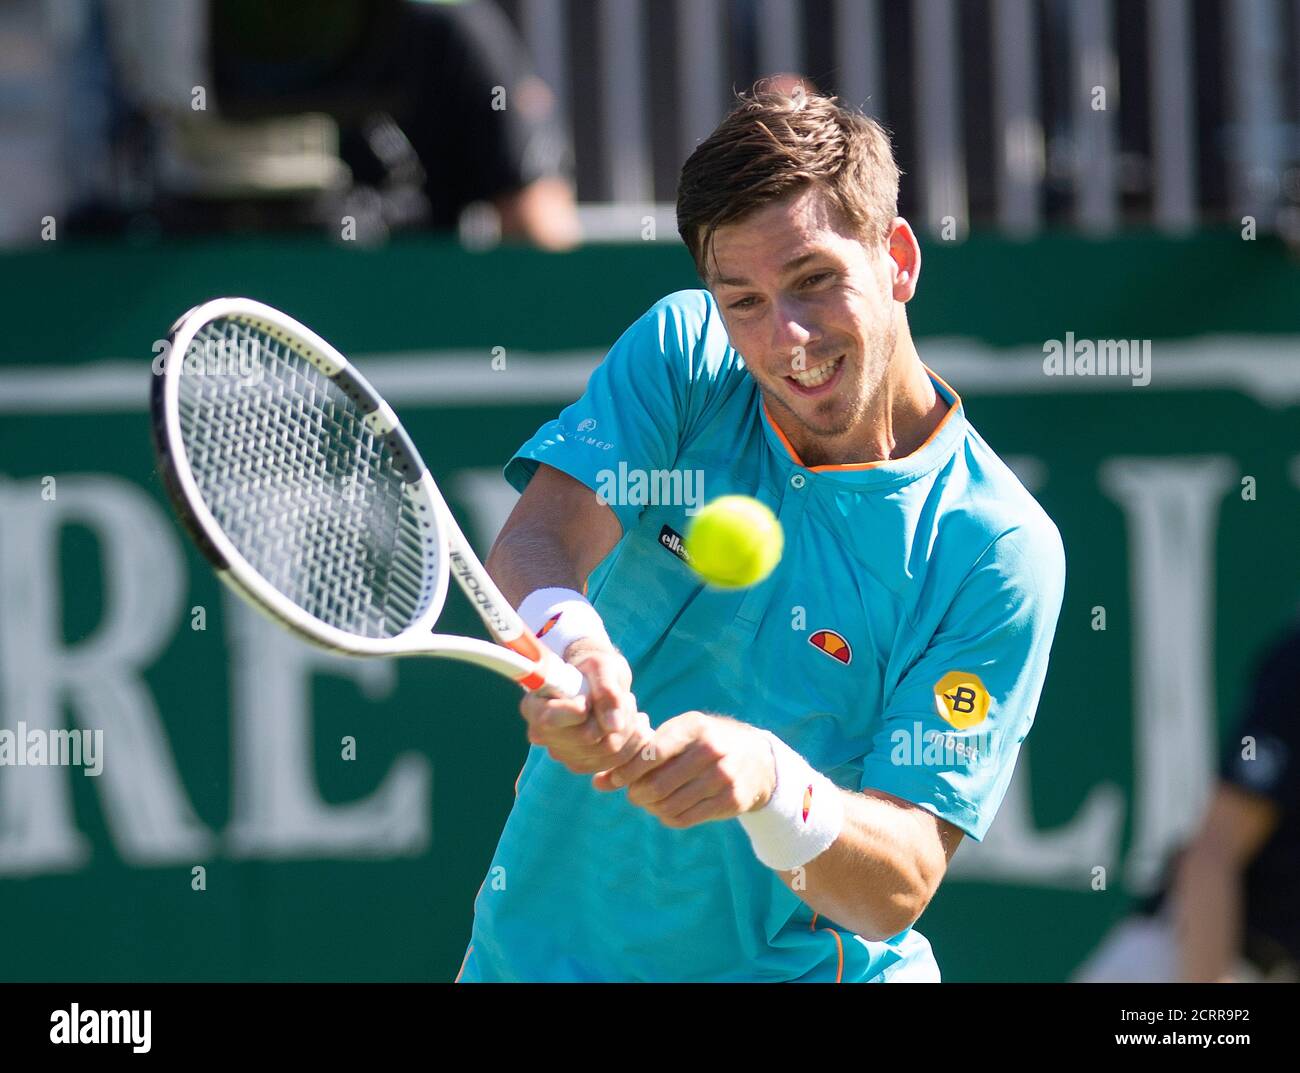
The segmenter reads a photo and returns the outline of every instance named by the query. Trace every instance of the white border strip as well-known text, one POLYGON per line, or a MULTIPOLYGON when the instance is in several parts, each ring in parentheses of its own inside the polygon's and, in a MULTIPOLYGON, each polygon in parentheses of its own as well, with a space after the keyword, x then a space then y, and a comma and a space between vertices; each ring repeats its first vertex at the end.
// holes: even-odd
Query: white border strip
MULTIPOLYGON (((1205 337, 1187 341, 1152 341, 1151 384, 1138 388, 1124 376, 1045 376, 1041 347, 997 350, 977 341, 954 338, 920 339, 920 357, 962 395, 1146 392, 1216 389, 1237 390, 1265 405, 1278 408, 1300 403, 1300 337, 1238 335, 1205 337)), ((418 351, 361 356, 354 364, 396 409, 404 405, 459 407, 531 403, 566 404, 579 398, 602 354, 594 351, 566 351, 547 354, 505 351, 506 369, 493 371, 491 348, 476 351, 418 351)), ((82 365, 53 367, 32 365, 0 367, 0 414, 134 412, 147 411, 149 360, 112 360, 82 365)))

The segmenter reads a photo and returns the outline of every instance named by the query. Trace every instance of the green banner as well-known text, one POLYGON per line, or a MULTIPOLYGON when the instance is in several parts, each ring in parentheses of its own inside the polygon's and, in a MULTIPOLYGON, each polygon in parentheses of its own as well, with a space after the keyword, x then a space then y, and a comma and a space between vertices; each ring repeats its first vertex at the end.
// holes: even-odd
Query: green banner
MULTIPOLYGON (((146 408, 153 345, 183 311, 214 295, 241 294, 283 308, 348 353, 401 413, 473 543, 484 553, 516 497, 498 474, 513 449, 582 390, 587 374, 616 336, 662 294, 697 283, 681 246, 592 247, 563 257, 510 248, 476 255, 439 242, 405 241, 377 251, 289 241, 139 247, 50 247, 0 258, 5 330, 0 336, 0 728, 100 732, 99 766, 0 765, 0 907, 11 924, 0 970, 3 980, 442 980, 454 977, 468 937, 473 905, 527 751, 513 686, 481 671, 439 661, 359 661, 330 656, 293 640, 228 598, 172 520, 153 469, 146 408)), ((947 980, 1063 980, 1157 874, 1166 855, 1193 827, 1256 652, 1295 609, 1300 508, 1300 272, 1280 248, 1222 235, 1177 242, 1141 237, 1106 243, 1061 238, 930 247, 911 320, 922 358, 963 396, 970 420, 1056 519, 1067 547, 1067 591, 1047 686, 1012 788, 984 845, 966 842, 922 922, 947 980)), ((453 592, 442 626, 481 636, 477 619, 453 592)))

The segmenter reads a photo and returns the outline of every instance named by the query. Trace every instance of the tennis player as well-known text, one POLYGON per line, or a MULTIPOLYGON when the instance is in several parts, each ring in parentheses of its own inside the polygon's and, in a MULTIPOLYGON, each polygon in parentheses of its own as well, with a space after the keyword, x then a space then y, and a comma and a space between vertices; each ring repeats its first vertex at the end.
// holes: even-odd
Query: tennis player
POLYGON ((655 303, 613 346, 578 400, 526 442, 504 471, 521 496, 486 565, 532 627, 588 678, 590 695, 577 701, 525 698, 521 706, 532 747, 516 786, 516 799, 477 901, 460 981, 936 981, 940 974, 929 944, 915 928, 964 834, 980 841, 990 827, 1035 714, 1062 597, 1065 557, 1055 525, 969 423, 958 394, 920 361, 904 311, 917 289, 921 259, 914 232, 897 214, 898 171, 884 130, 822 95, 756 93, 746 96, 683 166, 677 202, 679 228, 707 289, 678 291, 655 303), (785 528, 785 554, 773 575, 746 591, 706 588, 684 560, 680 538, 699 499, 741 492, 769 504, 785 528))

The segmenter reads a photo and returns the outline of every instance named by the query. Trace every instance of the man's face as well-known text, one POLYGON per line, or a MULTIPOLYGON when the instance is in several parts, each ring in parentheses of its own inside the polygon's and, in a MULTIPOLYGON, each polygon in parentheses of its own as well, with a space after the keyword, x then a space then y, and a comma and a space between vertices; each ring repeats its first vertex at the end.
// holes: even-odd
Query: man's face
MULTIPOLYGON (((848 229, 833 203, 818 188, 808 188, 716 230, 708 266, 710 288, 719 305, 731 341, 760 387, 766 402, 793 441, 851 443, 867 432, 868 410, 885 377, 898 336, 897 267, 884 240, 867 245, 848 229)), ((916 242, 904 223, 906 241, 916 242)))

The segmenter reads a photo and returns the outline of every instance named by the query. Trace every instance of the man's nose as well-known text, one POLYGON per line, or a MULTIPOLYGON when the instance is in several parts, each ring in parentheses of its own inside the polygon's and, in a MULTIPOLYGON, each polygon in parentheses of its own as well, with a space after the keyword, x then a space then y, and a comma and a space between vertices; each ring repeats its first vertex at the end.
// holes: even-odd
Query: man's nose
POLYGON ((800 303, 786 299, 774 302, 774 318, 770 343, 772 354, 779 354, 792 361, 802 355, 806 358, 806 352, 814 337, 814 332, 800 303))

